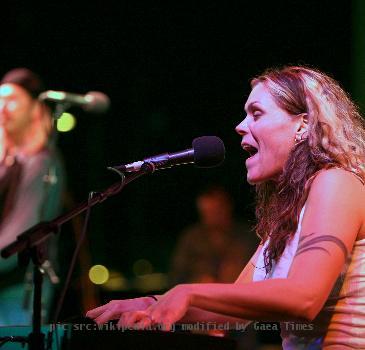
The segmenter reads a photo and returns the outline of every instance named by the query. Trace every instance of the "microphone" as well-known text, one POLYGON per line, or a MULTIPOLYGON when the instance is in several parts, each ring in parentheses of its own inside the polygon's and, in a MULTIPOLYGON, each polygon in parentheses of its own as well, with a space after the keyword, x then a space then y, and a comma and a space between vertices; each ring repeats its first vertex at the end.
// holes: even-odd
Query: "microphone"
POLYGON ((61 91, 47 90, 49 91, 42 92, 38 97, 39 100, 44 101, 49 101, 63 104, 69 107, 74 105, 83 108, 85 111, 93 113, 101 113, 106 112, 109 108, 110 104, 110 100, 108 96, 101 92, 95 91, 91 91, 84 95, 77 94, 61 91))
POLYGON ((165 153, 154 156, 135 162, 112 167, 111 168, 124 172, 138 172, 145 163, 150 166, 152 171, 169 168, 173 166, 185 164, 193 163, 198 167, 207 168, 219 166, 224 161, 225 155, 225 149, 223 141, 219 138, 215 136, 203 136, 194 139, 192 143, 192 148, 173 153, 165 153))

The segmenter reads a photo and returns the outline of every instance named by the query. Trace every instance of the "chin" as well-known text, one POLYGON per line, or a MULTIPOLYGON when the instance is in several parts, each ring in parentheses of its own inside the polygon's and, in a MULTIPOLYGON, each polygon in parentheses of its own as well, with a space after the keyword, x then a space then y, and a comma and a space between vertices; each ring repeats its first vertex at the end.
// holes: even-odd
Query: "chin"
POLYGON ((247 182, 251 185, 256 185, 260 183, 261 183, 261 181, 253 176, 250 176, 248 173, 247 175, 247 182))
POLYGON ((257 185, 261 184, 270 180, 271 178, 258 175, 247 173, 247 182, 251 185, 257 185))

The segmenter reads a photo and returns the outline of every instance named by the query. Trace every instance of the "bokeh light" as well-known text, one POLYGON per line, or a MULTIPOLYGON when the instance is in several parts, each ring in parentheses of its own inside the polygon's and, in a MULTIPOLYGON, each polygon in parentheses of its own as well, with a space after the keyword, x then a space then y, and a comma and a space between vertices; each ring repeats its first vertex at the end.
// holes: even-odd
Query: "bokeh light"
POLYGON ((101 265, 95 265, 91 267, 89 271, 89 278, 92 283, 100 285, 105 283, 108 281, 109 277, 109 272, 107 268, 105 266, 101 265))
POLYGON ((60 132, 68 132, 72 130, 75 127, 76 123, 76 118, 70 113, 64 112, 57 121, 57 130, 60 132))

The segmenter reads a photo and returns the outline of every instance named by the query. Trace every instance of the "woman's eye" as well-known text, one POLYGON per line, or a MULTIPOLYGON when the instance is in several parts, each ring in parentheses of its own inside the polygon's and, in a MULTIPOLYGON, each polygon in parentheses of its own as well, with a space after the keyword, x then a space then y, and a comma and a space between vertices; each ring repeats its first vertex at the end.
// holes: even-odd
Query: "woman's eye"
POLYGON ((262 114, 262 112, 258 110, 254 110, 252 114, 254 118, 257 118, 261 116, 262 114))

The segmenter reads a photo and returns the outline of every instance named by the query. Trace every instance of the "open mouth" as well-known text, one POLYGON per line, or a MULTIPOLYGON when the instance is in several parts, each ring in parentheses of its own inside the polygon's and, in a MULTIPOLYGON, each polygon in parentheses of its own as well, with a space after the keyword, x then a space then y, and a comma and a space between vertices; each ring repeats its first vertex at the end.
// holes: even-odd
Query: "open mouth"
POLYGON ((243 144, 242 147, 245 151, 249 153, 250 157, 248 158, 251 158, 257 154, 258 153, 258 149, 255 147, 251 145, 247 144, 243 144))

